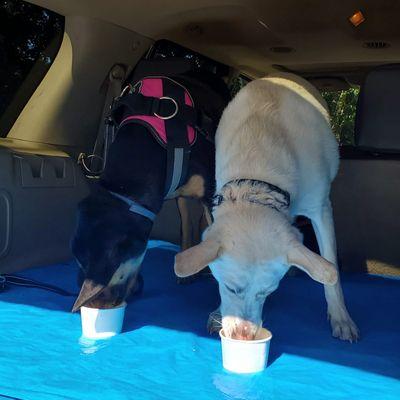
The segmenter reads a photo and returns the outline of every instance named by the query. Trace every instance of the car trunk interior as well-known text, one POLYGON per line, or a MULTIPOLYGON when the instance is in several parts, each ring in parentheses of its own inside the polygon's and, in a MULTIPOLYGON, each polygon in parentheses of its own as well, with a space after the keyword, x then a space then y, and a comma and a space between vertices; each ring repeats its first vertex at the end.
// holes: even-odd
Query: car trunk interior
MULTIPOLYGON (((358 1, 324 2, 313 0, 307 2, 309 12, 305 12, 303 3, 295 0, 269 1, 176 1, 167 3, 156 0, 145 1, 116 0, 112 2, 93 0, 36 0, 31 2, 65 16, 65 32, 55 60, 13 124, 1 121, 0 159, 0 273, 7 273, 38 265, 48 265, 72 259, 69 244, 75 225, 77 204, 88 192, 91 182, 84 177, 77 160, 80 153, 90 153, 96 138, 105 98, 104 83, 112 67, 117 64, 132 68, 148 51, 157 40, 167 39, 231 67, 227 81, 241 73, 252 80, 277 70, 291 71, 306 77, 321 90, 335 91, 363 84, 367 73, 377 66, 399 62, 400 35, 397 18, 400 11, 400 3, 393 1, 358 1), (347 19, 361 7, 369 23, 354 27, 347 19)), ((339 256, 342 270, 398 274, 400 265, 400 251, 395 239, 400 236, 397 214, 399 210, 400 148, 394 144, 391 149, 375 147, 373 141, 366 146, 343 146, 340 171, 332 190, 339 256)), ((152 237, 178 243, 180 239, 179 218, 175 201, 167 201, 154 226, 152 237)), ((192 211, 199 213, 199 205, 193 200, 192 211)), ((306 226, 305 232, 312 235, 306 226)))
POLYGON ((400 222, 400 54, 400 0, 2 0, 0 8, 0 399, 29 400, 167 399, 186 400, 324 400, 343 399, 400 400, 400 222), (213 137, 218 120, 229 99, 246 85, 244 108, 243 127, 240 123, 242 105, 219 125, 225 134, 221 167, 215 166, 213 137), (335 229, 332 236, 330 208, 326 198, 328 168, 337 162, 322 99, 329 107, 332 130, 339 144, 340 166, 330 192, 335 229), (264 89, 270 103, 261 98, 264 82, 249 82, 278 71, 299 74, 318 89, 322 96, 301 79, 268 79, 264 89), (164 200, 173 183, 192 197, 164 200), (204 242, 192 248, 213 218, 208 212, 213 203, 216 220, 204 242), (294 221, 285 218, 300 205, 312 221, 301 215, 294 221), (215 194, 213 170, 226 172, 215 194), (155 60, 162 73, 140 74, 155 60), (252 361, 257 361, 261 372, 241 374, 252 361), (195 178, 189 192, 180 176, 195 178), (113 121, 111 117, 120 101, 126 105, 113 121), (163 126, 165 137, 147 121, 152 120, 163 126), (273 139, 256 135, 261 125, 273 139), (340 274, 335 270, 335 235, 340 274), (234 372, 225 365, 229 356, 236 366, 234 372), (296 164, 301 185, 291 177, 296 164), (181 151, 181 168, 176 168, 177 148, 181 151), (264 330, 270 331, 267 341, 258 340, 264 330), (151 80, 157 90, 142 91, 151 80), (127 108, 139 98, 139 108, 127 108), (264 174, 260 165, 273 165, 264 174), (322 249, 320 256, 313 223, 322 249), (202 126, 204 114, 212 123, 202 126), (303 234, 303 243, 291 223, 303 234), (171 164, 171 141, 175 159, 171 164), (102 146, 109 139, 113 146, 102 146))

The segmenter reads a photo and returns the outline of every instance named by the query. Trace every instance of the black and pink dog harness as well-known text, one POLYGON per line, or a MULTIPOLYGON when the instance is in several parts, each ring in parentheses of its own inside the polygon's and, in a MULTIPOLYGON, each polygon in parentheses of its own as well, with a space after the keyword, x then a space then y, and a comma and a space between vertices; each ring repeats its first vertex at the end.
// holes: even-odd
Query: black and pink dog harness
POLYGON ((196 109, 193 99, 188 90, 182 85, 169 77, 162 76, 158 77, 147 77, 140 80, 133 85, 129 85, 123 90, 121 95, 114 103, 112 110, 112 115, 117 124, 117 130, 126 125, 134 123, 145 126, 161 146, 167 150, 167 165, 165 189, 165 198, 171 197, 178 188, 185 183, 190 155, 190 148, 196 142, 197 132, 212 134, 215 129, 211 121, 201 111, 196 109))

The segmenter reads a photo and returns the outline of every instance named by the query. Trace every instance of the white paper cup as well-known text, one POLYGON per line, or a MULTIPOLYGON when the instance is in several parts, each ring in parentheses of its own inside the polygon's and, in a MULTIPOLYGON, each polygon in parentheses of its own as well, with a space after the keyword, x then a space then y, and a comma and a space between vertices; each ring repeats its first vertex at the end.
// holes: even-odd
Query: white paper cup
POLYGON ((125 311, 127 303, 123 302, 120 306, 109 309, 100 309, 85 307, 81 307, 81 320, 83 336, 93 339, 105 339, 116 335, 120 333, 122 329, 125 311))
POLYGON ((262 328, 258 331, 255 340, 250 341, 246 340, 238 340, 225 337, 222 328, 220 331, 222 350, 223 367, 227 370, 237 373, 253 373, 260 372, 265 369, 268 359, 270 343, 272 336, 271 332, 264 328, 262 328))

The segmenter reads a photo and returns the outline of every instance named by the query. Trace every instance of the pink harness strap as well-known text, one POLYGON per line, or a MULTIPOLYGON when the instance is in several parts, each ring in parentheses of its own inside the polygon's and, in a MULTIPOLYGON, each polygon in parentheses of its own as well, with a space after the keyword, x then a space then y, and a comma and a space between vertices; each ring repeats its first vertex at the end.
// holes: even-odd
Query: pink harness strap
MULTIPOLYGON (((153 128, 153 132, 157 134, 157 139, 166 146, 167 142, 167 135, 166 131, 165 120, 157 116, 139 115, 129 115, 122 120, 120 126, 128 122, 135 121, 142 121, 149 125, 153 128)), ((164 96, 163 91, 163 79, 167 78, 144 78, 135 85, 135 87, 139 93, 145 96, 158 98, 160 99, 164 96)), ((187 128, 188 141, 191 146, 196 141, 196 133, 194 128, 188 125, 187 128)), ((184 87, 185 104, 193 108, 194 107, 194 103, 188 91, 184 87)))

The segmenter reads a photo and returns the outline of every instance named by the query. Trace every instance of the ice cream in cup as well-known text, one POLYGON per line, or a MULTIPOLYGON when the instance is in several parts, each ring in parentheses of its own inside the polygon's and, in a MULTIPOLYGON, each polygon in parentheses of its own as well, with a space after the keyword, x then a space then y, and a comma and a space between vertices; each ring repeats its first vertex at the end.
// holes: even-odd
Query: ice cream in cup
POLYGON ((92 339, 105 339, 116 335, 120 333, 122 329, 126 306, 127 304, 124 302, 113 308, 102 309, 86 307, 81 307, 81 316, 82 332, 83 336, 92 339))
POLYGON ((265 369, 268 359, 270 343, 272 336, 271 332, 264 328, 260 328, 254 340, 239 340, 226 337, 223 330, 221 329, 219 334, 221 339, 223 367, 229 371, 237 373, 255 373, 260 372, 265 369))

